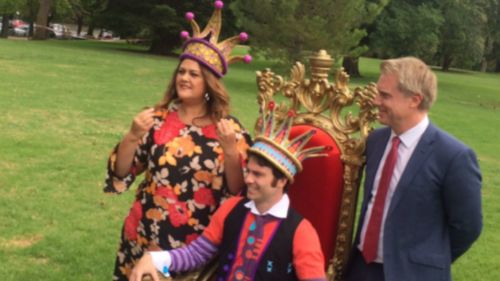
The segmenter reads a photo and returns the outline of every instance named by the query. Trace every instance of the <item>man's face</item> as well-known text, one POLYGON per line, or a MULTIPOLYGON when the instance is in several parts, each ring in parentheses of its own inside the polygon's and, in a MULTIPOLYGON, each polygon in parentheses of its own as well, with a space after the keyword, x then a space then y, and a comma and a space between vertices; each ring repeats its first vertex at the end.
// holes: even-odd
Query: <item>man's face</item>
POLYGON ((252 200, 256 203, 275 202, 280 199, 283 193, 284 186, 286 185, 286 179, 277 179, 276 181, 271 168, 264 166, 260 166, 254 157, 250 157, 246 166, 247 171, 244 179, 247 186, 247 197, 252 200))
POLYGON ((396 130, 406 126, 405 122, 409 119, 410 115, 414 113, 418 109, 419 97, 415 95, 413 96, 406 96, 398 87, 398 78, 396 74, 382 74, 379 79, 377 84, 378 94, 374 100, 374 104, 378 107, 379 111, 378 119, 380 123, 388 126, 396 130))

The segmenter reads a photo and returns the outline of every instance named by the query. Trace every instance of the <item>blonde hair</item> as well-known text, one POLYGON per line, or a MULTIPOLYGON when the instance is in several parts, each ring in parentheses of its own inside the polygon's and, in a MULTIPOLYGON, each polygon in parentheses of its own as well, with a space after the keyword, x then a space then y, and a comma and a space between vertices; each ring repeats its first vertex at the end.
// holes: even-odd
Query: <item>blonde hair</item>
MULTIPOLYGON (((230 99, 226 89, 220 80, 211 71, 201 64, 199 64, 205 84, 206 90, 210 98, 207 102, 207 114, 213 122, 215 122, 225 117, 229 114, 229 107, 230 99)), ((181 59, 175 70, 165 93, 161 101, 155 106, 157 109, 161 108, 168 109, 171 104, 179 102, 178 96, 176 92, 176 77, 182 60, 181 59)))
POLYGON ((429 110, 437 97, 437 77, 425 63, 419 59, 414 57, 402 57, 402 58, 383 60, 380 66, 381 74, 396 74, 398 78, 398 87, 405 95, 410 96, 417 94, 422 94, 423 99, 419 106, 419 110, 429 110))

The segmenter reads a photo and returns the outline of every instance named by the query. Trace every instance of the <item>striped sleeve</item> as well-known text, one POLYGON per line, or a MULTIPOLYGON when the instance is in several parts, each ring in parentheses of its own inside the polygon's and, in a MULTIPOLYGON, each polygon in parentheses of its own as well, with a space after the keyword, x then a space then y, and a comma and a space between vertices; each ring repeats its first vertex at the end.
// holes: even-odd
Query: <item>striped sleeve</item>
POLYGON ((208 262, 216 255, 217 251, 217 247, 212 243, 205 237, 202 235, 187 246, 176 249, 169 251, 172 261, 170 271, 179 272, 188 271, 193 270, 200 267, 208 262))
POLYGON ((243 199, 242 197, 232 197, 225 201, 213 215, 210 223, 204 231, 203 234, 187 246, 179 248, 169 251, 172 259, 170 270, 176 272, 189 271, 197 268, 209 262, 218 252, 218 245, 221 243, 225 219, 235 205, 243 199))

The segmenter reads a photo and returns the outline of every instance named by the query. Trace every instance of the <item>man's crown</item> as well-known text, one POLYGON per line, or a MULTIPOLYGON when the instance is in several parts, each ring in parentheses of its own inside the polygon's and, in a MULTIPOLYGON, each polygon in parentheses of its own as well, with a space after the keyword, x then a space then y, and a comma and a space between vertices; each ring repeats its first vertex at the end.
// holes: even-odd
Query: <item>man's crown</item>
POLYGON ((187 31, 181 31, 181 37, 186 40, 183 46, 183 52, 180 57, 181 60, 185 58, 194 59, 208 68, 219 78, 225 75, 228 68, 228 64, 238 61, 243 61, 249 64, 252 59, 250 55, 240 56, 231 56, 232 49, 240 42, 245 42, 248 38, 248 34, 243 32, 236 36, 227 39, 218 43, 222 22, 221 10, 224 5, 222 1, 218 0, 214 2, 215 9, 205 28, 200 32, 200 28, 194 19, 194 14, 188 11, 184 17, 191 23, 193 33, 191 38, 187 31))
POLYGON ((302 170, 302 161, 308 158, 326 156, 323 152, 329 149, 328 147, 320 146, 304 149, 305 146, 315 134, 316 130, 312 129, 292 139, 288 139, 295 114, 295 111, 289 111, 287 116, 279 126, 275 128, 274 108, 275 104, 271 101, 268 107, 268 113, 266 118, 265 110, 261 110, 261 131, 255 138, 255 143, 249 150, 263 157, 272 163, 278 169, 283 172, 290 182, 294 182, 294 175, 302 170))

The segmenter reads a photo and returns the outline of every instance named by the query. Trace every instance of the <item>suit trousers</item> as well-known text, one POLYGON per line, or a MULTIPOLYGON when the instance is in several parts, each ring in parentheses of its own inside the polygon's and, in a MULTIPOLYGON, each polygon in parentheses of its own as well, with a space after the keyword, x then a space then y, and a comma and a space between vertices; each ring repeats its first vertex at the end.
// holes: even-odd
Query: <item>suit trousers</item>
POLYGON ((385 280, 383 268, 383 264, 377 263, 373 263, 367 264, 364 259, 359 249, 355 248, 352 255, 349 265, 344 276, 344 281, 383 281, 385 280))

